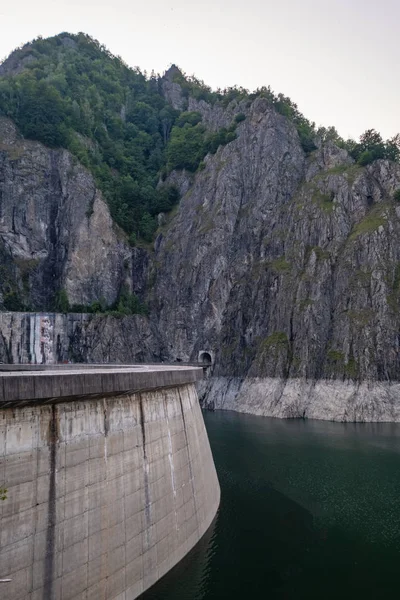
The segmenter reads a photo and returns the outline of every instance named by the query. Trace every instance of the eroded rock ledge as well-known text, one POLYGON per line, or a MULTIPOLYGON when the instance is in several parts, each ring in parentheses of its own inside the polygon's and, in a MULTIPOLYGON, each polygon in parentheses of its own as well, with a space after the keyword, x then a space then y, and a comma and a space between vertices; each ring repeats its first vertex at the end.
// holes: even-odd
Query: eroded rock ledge
POLYGON ((357 383, 353 381, 289 379, 271 378, 258 378, 213 377, 198 383, 200 401, 205 408, 229 410, 263 416, 282 418, 298 418, 317 419, 344 422, 400 422, 400 382, 387 383, 389 382, 367 381, 357 383))

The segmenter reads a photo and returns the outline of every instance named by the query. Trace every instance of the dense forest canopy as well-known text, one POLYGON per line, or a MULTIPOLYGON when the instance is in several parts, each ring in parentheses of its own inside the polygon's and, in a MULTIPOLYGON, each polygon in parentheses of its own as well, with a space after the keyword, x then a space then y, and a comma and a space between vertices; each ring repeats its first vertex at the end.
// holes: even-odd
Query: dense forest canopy
POLYGON ((20 74, 3 77, 0 81, 0 110, 15 121, 24 136, 40 141, 49 146, 67 148, 87 167, 92 171, 109 202, 113 218, 129 233, 139 233, 144 239, 151 239, 155 224, 154 217, 158 212, 169 209, 177 199, 174 190, 157 190, 158 173, 165 163, 166 140, 162 132, 171 127, 178 115, 160 94, 158 79, 153 75, 148 77, 137 69, 129 69, 121 59, 113 56, 100 44, 84 34, 74 36, 61 35, 45 40, 36 40, 20 50, 22 61, 25 55, 34 57, 20 74))
MULTIPOLYGON (((236 126, 246 116, 239 112, 229 127, 210 134, 202 123, 201 115, 196 112, 176 111, 165 99, 161 90, 162 77, 141 72, 139 68, 132 69, 98 42, 85 34, 72 35, 64 33, 49 39, 37 39, 18 50, 11 57, 24 67, 0 78, 0 113, 14 119, 24 137, 38 140, 51 147, 66 147, 93 173, 109 204, 113 218, 128 234, 133 245, 138 238, 150 242, 156 229, 156 215, 160 212, 168 212, 179 199, 177 189, 157 184, 172 169, 187 169, 193 172, 203 167, 203 157, 236 138, 236 126)), ((375 130, 368 130, 358 142, 342 140, 334 128, 318 128, 301 114, 296 104, 282 94, 276 95, 269 87, 259 89, 252 93, 240 87, 214 91, 194 77, 188 77, 176 69, 174 80, 181 85, 183 96, 227 106, 232 100, 249 102, 263 96, 280 113, 292 120, 296 127, 304 150, 309 153, 316 149, 316 138, 330 139, 347 150, 362 166, 379 158, 400 160, 400 136, 385 142, 375 130)))

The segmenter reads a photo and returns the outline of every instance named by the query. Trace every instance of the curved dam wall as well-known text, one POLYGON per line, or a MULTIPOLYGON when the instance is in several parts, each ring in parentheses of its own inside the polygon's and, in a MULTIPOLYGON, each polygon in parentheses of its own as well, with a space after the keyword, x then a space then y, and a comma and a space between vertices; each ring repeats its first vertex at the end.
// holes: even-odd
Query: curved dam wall
POLYGON ((11 579, 0 583, 0 597, 10 600, 46 600, 59 599, 128 600, 136 598, 182 559, 208 529, 218 509, 220 490, 194 383, 201 375, 201 369, 169 368, 159 369, 92 369, 84 373, 72 370, 55 372, 2 373, 0 379, 0 487, 7 487, 7 499, 0 502, 0 579, 11 579), (91 395, 82 395, 83 388, 91 388, 91 395), (100 390, 108 386, 116 388, 116 392, 100 390), (53 397, 54 390, 59 384, 59 397, 53 397), (39 398, 32 398, 32 384, 39 398), (130 391, 119 390, 130 385, 130 391))

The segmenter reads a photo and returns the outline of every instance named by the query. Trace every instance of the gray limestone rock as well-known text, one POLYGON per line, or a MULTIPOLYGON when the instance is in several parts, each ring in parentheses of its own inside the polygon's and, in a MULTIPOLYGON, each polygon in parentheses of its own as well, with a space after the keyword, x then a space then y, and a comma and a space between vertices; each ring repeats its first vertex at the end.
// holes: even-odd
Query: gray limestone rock
POLYGON ((164 96, 172 106, 175 110, 184 110, 187 105, 187 101, 182 93, 182 89, 180 85, 174 81, 175 75, 181 75, 180 69, 173 64, 165 73, 162 79, 162 90, 164 96))
POLYGON ((157 331, 152 330, 146 317, 140 316, 119 317, 84 314, 73 314, 0 312, 0 363, 27 364, 48 364, 72 362, 103 363, 143 363, 162 362, 163 358, 159 350, 161 345, 157 331))
POLYGON ((123 261, 130 258, 131 251, 124 240, 124 236, 113 223, 106 204, 96 187, 92 175, 84 168, 66 150, 51 150, 39 143, 23 140, 10 120, 0 117, 0 251, 4 257, 2 264, 13 263, 13 273, 7 273, 0 285, 4 306, 4 298, 13 294, 23 299, 25 304, 35 309, 47 309, 54 304, 55 295, 61 288, 66 291, 70 304, 88 304, 102 297, 108 305, 114 302, 126 277, 123 261))
MULTIPOLYGON (((346 152, 330 142, 321 145, 306 159, 294 126, 259 99, 246 111, 246 119, 238 126, 238 139, 219 149, 215 156, 206 157, 204 170, 198 173, 183 198, 175 218, 156 247, 157 274, 150 300, 151 312, 165 341, 165 350, 170 360, 195 360, 200 349, 208 348, 217 354, 212 375, 203 391, 206 405, 284 417, 307 417, 346 420, 399 420, 398 381, 400 377, 399 347, 400 331, 400 209, 393 197, 400 184, 400 165, 380 160, 365 168, 356 165, 346 152)), ((200 110, 209 123, 219 123, 219 109, 191 101, 190 108, 200 110)))
MULTIPOLYGON (((87 303, 102 296, 111 304, 123 282, 149 305, 149 317, 58 316, 53 358, 92 361, 196 361, 200 350, 211 351, 216 359, 201 389, 204 405, 282 417, 323 418, 341 420, 400 420, 399 388, 400 366, 400 206, 393 197, 400 186, 400 165, 382 160, 365 167, 357 166, 347 153, 330 142, 320 144, 310 156, 305 155, 295 126, 260 98, 249 104, 232 102, 227 108, 189 99, 189 110, 198 110, 210 131, 230 124, 238 112, 246 116, 237 126, 237 138, 204 159, 204 168, 195 174, 172 172, 165 183, 176 185, 183 196, 178 208, 166 218, 162 218, 153 251, 127 248, 121 233, 112 224, 108 210, 90 175, 65 151, 48 150, 41 145, 19 139, 11 122, 0 120, 0 254, 2 258, 1 303, 9 292, 12 281, 34 307, 48 306, 58 289, 66 289, 70 302, 87 303)), ((0 327, 0 360, 27 361, 28 324, 14 325, 16 334, 11 334, 6 323, 0 327)), ((183 99, 171 74, 164 82, 164 93, 177 108, 183 99)))

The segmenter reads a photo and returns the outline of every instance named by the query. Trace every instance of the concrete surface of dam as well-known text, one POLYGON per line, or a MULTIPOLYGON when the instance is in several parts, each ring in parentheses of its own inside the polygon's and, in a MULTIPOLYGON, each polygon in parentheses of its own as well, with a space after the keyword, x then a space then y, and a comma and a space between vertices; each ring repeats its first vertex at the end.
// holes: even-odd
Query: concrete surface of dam
POLYGON ((194 367, 92 365, 88 368, 68 365, 64 367, 18 367, 0 372, 0 488, 6 488, 6 499, 0 502, 0 597, 10 600, 69 600, 84 598, 88 600, 133 600, 160 578, 186 555, 207 530, 215 516, 219 505, 220 490, 194 383, 202 377, 202 369, 194 367))

